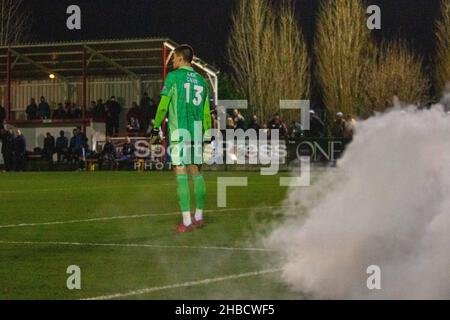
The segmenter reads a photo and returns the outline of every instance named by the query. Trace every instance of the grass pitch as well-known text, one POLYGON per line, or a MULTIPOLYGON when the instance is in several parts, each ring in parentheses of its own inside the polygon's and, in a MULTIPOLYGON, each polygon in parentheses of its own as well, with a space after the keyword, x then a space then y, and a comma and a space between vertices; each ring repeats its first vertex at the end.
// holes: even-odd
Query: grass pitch
POLYGON ((286 286, 277 281, 278 272, 258 273, 278 267, 272 263, 273 252, 262 250, 258 240, 260 234, 269 231, 274 220, 279 219, 274 213, 288 190, 279 186, 279 177, 263 177, 256 173, 205 173, 208 192, 205 217, 206 227, 190 234, 180 235, 175 232, 176 225, 181 221, 175 192, 177 183, 172 173, 100 172, 96 173, 28 173, 0 175, 0 299, 84 299, 88 298, 131 299, 294 299, 302 298, 290 292, 286 286), (248 176, 249 187, 228 187, 228 208, 217 209, 217 176, 223 177, 248 176), (66 271, 71 264, 81 267, 81 290, 68 290, 66 284, 69 275, 66 271))

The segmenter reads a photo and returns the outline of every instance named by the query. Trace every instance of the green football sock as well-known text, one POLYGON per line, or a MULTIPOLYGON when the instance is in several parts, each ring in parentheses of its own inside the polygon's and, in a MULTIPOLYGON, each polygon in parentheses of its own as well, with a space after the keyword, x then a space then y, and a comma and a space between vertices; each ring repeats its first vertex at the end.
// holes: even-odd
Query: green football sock
POLYGON ((206 192, 206 187, 203 175, 193 176, 194 185, 195 189, 196 205, 196 209, 203 210, 204 208, 206 192))
POLYGON ((177 179, 178 185, 177 193, 180 206, 182 212, 190 212, 190 193, 188 179, 188 175, 184 174, 181 175, 177 175, 177 179))

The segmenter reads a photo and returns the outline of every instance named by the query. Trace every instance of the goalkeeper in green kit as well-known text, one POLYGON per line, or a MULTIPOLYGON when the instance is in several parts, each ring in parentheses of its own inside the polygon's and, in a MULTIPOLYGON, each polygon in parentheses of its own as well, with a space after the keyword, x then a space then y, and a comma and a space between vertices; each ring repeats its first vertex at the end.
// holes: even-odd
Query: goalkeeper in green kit
POLYGON ((211 129, 211 119, 209 99, 209 86, 203 77, 192 68, 194 53, 192 47, 185 45, 181 45, 174 50, 173 61, 174 70, 168 74, 163 88, 152 134, 152 144, 157 144, 159 140, 159 131, 168 114, 168 139, 170 143, 170 154, 177 178, 178 187, 177 194, 184 222, 177 227, 177 233, 185 233, 204 226, 203 213, 205 204, 206 186, 201 170, 203 162, 203 137, 205 132, 211 129), (191 216, 189 181, 189 174, 192 178, 194 183, 196 208, 195 215, 191 216))

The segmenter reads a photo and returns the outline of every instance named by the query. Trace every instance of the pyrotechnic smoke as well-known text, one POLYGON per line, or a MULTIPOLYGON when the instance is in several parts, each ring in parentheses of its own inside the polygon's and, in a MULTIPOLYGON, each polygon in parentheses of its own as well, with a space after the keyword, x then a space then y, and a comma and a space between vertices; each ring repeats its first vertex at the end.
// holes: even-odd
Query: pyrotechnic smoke
POLYGON ((326 170, 311 187, 291 189, 286 205, 295 208, 285 212, 286 220, 274 230, 267 240, 267 245, 282 252, 283 269, 282 278, 294 291, 305 292, 313 298, 348 299, 450 299, 450 116, 443 112, 442 107, 435 107, 430 110, 422 111, 411 108, 406 111, 394 110, 358 124, 355 138, 336 168, 326 170), (381 290, 369 290, 367 286, 367 268, 374 264, 381 268, 381 290))

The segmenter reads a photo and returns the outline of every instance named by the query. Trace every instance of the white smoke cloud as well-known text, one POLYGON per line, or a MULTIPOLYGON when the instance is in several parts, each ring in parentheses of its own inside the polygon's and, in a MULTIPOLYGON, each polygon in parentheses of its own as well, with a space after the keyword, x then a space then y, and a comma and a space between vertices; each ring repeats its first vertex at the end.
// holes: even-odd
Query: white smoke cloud
POLYGON ((325 170, 311 187, 291 189, 286 205, 295 208, 285 212, 286 218, 266 240, 267 246, 277 249, 282 253, 283 268, 282 279, 295 291, 308 293, 312 298, 345 299, 450 299, 450 117, 438 106, 431 110, 417 111, 411 107, 407 112, 394 110, 357 124, 357 135, 336 168, 325 170), (371 264, 381 267, 382 290, 370 291, 365 284, 369 275, 365 272, 371 264))

